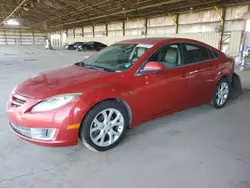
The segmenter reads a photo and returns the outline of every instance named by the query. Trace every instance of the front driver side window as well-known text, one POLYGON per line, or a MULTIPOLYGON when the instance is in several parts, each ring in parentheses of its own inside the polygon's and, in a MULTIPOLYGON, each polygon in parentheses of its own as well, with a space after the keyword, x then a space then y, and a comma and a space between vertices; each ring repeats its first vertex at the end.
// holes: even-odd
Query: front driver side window
POLYGON ((153 61, 162 63, 166 68, 166 69, 170 69, 181 65, 182 63, 181 54, 180 45, 178 44, 170 44, 165 46, 164 46, 159 49, 152 55, 150 57, 147 61, 148 62, 153 61))

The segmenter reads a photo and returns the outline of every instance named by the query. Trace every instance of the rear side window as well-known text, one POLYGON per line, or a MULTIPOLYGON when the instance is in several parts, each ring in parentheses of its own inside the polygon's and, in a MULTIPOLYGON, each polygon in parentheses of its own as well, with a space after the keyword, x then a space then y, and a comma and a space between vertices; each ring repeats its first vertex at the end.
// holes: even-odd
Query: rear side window
POLYGON ((213 59, 212 55, 209 49, 205 47, 198 45, 194 44, 184 43, 183 46, 185 57, 185 64, 189 64, 194 63, 206 61, 212 59, 213 59))
POLYGON ((219 57, 219 53, 215 52, 217 51, 211 50, 212 53, 215 59, 219 57))

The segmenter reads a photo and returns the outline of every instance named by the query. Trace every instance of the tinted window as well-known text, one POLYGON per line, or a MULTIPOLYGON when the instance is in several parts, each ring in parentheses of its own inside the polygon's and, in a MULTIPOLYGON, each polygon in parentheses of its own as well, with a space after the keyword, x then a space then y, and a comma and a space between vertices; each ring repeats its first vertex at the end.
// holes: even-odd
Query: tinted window
POLYGON ((185 54, 185 64, 189 64, 199 62, 205 61, 213 58, 209 52, 209 51, 210 50, 205 47, 193 44, 189 44, 187 43, 182 46, 184 46, 185 54))
POLYGON ((178 44, 171 44, 162 47, 153 54, 147 61, 147 62, 152 61, 160 62, 160 63, 164 64, 166 68, 173 68, 181 65, 182 63, 181 54, 180 45, 178 44))
POLYGON ((217 57, 218 59, 219 55, 216 51, 212 50, 213 55, 216 59, 217 57))

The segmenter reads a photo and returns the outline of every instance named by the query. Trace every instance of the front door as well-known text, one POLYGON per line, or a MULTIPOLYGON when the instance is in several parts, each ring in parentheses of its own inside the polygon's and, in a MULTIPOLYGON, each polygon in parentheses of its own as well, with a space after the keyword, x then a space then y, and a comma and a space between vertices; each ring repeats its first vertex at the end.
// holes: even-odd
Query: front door
MULTIPOLYGON (((184 67, 182 67, 183 61, 183 57, 181 48, 180 44, 169 44, 158 49, 152 56, 151 55, 145 63, 152 61, 161 62, 167 68, 162 72, 148 73, 144 73, 139 71, 135 76, 133 80, 135 89, 133 89, 136 101, 143 114, 150 115, 156 115, 165 112, 170 111, 174 111, 174 109, 178 109, 185 106, 188 101, 189 97, 189 77, 188 70, 184 67)), ((143 66, 141 69, 143 70, 143 66)))

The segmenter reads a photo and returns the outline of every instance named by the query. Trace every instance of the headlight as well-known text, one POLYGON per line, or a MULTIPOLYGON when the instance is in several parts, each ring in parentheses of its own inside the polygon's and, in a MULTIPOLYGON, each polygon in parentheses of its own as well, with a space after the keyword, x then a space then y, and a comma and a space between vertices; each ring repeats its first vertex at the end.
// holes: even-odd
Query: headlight
POLYGON ((31 111, 32 112, 43 112, 51 110, 56 109, 68 103, 81 95, 80 93, 75 93, 73 94, 67 94, 54 96, 43 101, 39 103, 35 106, 33 108, 31 111))

